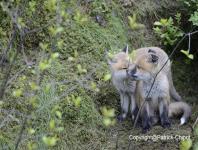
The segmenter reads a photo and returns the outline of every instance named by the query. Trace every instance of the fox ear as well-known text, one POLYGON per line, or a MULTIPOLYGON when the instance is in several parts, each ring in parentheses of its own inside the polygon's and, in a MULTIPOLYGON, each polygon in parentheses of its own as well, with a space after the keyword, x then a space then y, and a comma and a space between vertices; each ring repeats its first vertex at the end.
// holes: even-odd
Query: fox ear
POLYGON ((159 57, 157 55, 153 54, 149 55, 151 56, 151 62, 154 63, 158 63, 159 57))
POLYGON ((148 52, 149 53, 151 53, 156 54, 156 53, 153 49, 149 49, 148 52))
POLYGON ((126 53, 127 55, 128 53, 128 43, 122 51, 126 53))

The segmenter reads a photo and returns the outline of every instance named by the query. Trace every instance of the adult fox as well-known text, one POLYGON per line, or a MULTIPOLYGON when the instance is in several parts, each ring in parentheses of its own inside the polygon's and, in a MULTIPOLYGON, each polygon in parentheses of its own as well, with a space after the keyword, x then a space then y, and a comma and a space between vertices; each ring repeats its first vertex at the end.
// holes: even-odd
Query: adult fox
MULTIPOLYGON (((119 120, 122 120, 126 118, 128 111, 129 105, 132 115, 132 119, 134 119, 138 111, 138 107, 136 106, 135 93, 134 95, 136 88, 136 83, 127 73, 128 66, 133 67, 134 67, 134 64, 129 62, 128 47, 127 45, 123 50, 115 55, 112 59, 108 61, 112 75, 112 80, 114 85, 118 91, 120 95, 121 107, 121 113, 118 117, 119 120)), ((163 61, 161 61, 159 67, 161 66, 162 68, 163 62, 167 60, 164 58, 168 58, 167 54, 163 51, 156 47, 150 47, 146 48, 141 48, 136 50, 136 60, 140 57, 145 54, 149 55, 147 51, 152 52, 154 48, 156 54, 158 54, 162 59, 163 57, 163 61)), ((169 67, 165 66, 163 70, 168 77, 169 81, 171 97, 177 101, 181 101, 181 98, 174 88, 172 78, 170 66, 169 67)))
POLYGON ((137 50, 137 56, 135 61, 135 65, 129 67, 128 72, 129 76, 138 81, 137 84, 137 93, 136 101, 139 108, 143 103, 145 99, 145 102, 141 114, 142 123, 143 131, 145 132, 150 129, 152 125, 158 122, 158 118, 160 118, 161 124, 164 127, 170 127, 170 122, 169 118, 175 115, 183 115, 181 119, 181 124, 183 124, 187 121, 191 114, 191 109, 189 105, 184 102, 178 102, 170 103, 170 96, 174 96, 176 95, 171 93, 176 92, 173 85, 171 74, 171 65, 167 55, 162 49, 155 47, 147 47, 149 48, 144 48, 137 50), (164 67, 161 71, 161 68, 163 65, 164 67), (167 64, 164 66, 165 62, 167 64), (152 85, 152 89, 150 89, 152 85))

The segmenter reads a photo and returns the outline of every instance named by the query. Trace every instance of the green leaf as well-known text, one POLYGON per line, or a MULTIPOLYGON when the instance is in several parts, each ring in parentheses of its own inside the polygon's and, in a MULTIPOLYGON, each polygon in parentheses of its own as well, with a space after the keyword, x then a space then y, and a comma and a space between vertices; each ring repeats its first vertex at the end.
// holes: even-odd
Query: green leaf
POLYGON ((108 54, 107 54, 109 59, 111 59, 115 56, 111 53, 109 51, 108 54))
POLYGON ((0 106, 1 106, 5 103, 3 101, 0 101, 0 106))
POLYGON ((81 97, 77 96, 79 97, 73 99, 73 100, 75 107, 79 107, 81 103, 81 97))
POLYGON ((49 93, 51 88, 51 84, 48 83, 45 87, 44 89, 45 93, 49 93))
POLYGON ((32 128, 28 129, 28 131, 29 134, 34 134, 35 132, 36 131, 32 128))
POLYGON ((180 150, 189 150, 192 146, 192 140, 190 139, 186 139, 188 140, 183 140, 181 141, 179 146, 180 150))
POLYGON ((13 91, 13 96, 18 97, 22 96, 23 92, 22 93, 22 89, 18 89, 13 91))
POLYGON ((56 131, 60 132, 64 131, 64 127, 60 127, 56 128, 56 131))
POLYGON ((191 16, 189 20, 190 21, 194 24, 192 25, 198 26, 198 11, 195 11, 193 15, 192 13, 191 16))
POLYGON ((55 127, 55 120, 50 120, 50 121, 49 125, 50 129, 54 129, 55 127))
POLYGON ((51 54, 51 58, 54 59, 58 58, 59 57, 59 53, 58 52, 54 52, 56 53, 51 54))
POLYGON ((47 60, 43 60, 45 61, 41 61, 39 64, 39 69, 43 71, 49 68, 50 66, 50 65, 47 60))
POLYGON ((73 62, 71 61, 75 61, 75 58, 74 57, 70 57, 69 56, 68 61, 73 62))
POLYGON ((155 24, 153 25, 160 26, 163 24, 161 22, 157 21, 153 23, 155 24))
POLYGON ((42 140, 44 143, 45 144, 48 146, 55 146, 57 142, 58 139, 55 137, 51 137, 43 136, 42 140))
POLYGON ((135 14, 131 17, 132 16, 128 16, 129 24, 132 30, 137 30, 145 27, 143 24, 137 23, 136 18, 136 14, 135 14))
POLYGON ((61 112, 57 110, 56 112, 55 112, 58 118, 61 119, 62 117, 62 113, 61 112))
POLYGON ((39 47, 40 46, 42 50, 46 50, 48 46, 48 44, 44 43, 39 43, 39 47))
POLYGON ((189 50, 182 50, 179 52, 181 52, 186 55, 189 59, 194 59, 194 58, 193 54, 189 54, 189 50))
POLYGON ((24 24, 23 18, 19 17, 17 18, 17 22, 19 26, 19 28, 25 27, 25 22, 24 24))
POLYGON ((38 105, 38 101, 36 97, 37 96, 34 96, 29 99, 29 103, 31 104, 33 108, 36 108, 38 105))
POLYGON ((29 4, 30 9, 32 12, 36 12, 35 11, 36 2, 34 1, 30 1, 29 4))
POLYGON ((44 4, 46 9, 50 11, 51 12, 56 10, 56 2, 58 1, 54 0, 46 0, 44 4))
POLYGON ((111 124, 111 119, 109 118, 104 118, 103 120, 103 124, 106 126, 110 126, 111 124))
POLYGON ((35 82, 30 82, 29 84, 32 90, 38 90, 39 88, 38 84, 37 86, 35 82))
POLYGON ((37 148, 37 147, 36 143, 28 142, 27 146, 28 150, 36 150, 37 148))
POLYGON ((57 29, 51 26, 48 28, 50 34, 54 36, 55 36, 57 31, 55 30, 57 29))
POLYGON ((64 41, 63 40, 59 40, 57 43, 58 48, 61 49, 63 47, 64 41))
POLYGON ((74 50, 74 56, 76 59, 79 55, 77 50, 74 50))
POLYGON ((194 59, 194 55, 193 54, 189 54, 188 57, 188 58, 193 60, 194 59))
POLYGON ((86 23, 88 20, 87 16, 82 14, 80 11, 77 11, 74 17, 74 19, 77 23, 82 24, 86 23))
POLYGON ((111 74, 107 73, 109 74, 106 74, 104 77, 104 81, 107 81, 111 79, 111 74))
POLYGON ((59 32, 63 32, 64 28, 62 27, 57 27, 55 33, 56 34, 61 33, 59 32))
POLYGON ((163 17, 160 21, 161 25, 165 25, 166 26, 168 22, 168 20, 167 19, 163 19, 163 17))
POLYGON ((78 63, 77 68, 78 72, 81 73, 87 73, 87 70, 85 68, 81 68, 83 67, 79 64, 78 63))
POLYGON ((113 109, 107 109, 106 107, 102 107, 101 110, 101 111, 103 115, 103 116, 108 117, 114 117, 115 115, 115 110, 113 109))

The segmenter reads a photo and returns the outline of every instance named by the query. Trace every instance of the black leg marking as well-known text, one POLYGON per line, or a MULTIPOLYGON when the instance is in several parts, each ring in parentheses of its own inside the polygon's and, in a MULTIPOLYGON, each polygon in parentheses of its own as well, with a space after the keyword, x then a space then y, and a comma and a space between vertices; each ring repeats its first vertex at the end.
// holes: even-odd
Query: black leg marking
POLYGON ((148 130, 152 127, 151 126, 150 118, 147 111, 146 110, 146 109, 143 110, 142 119, 142 125, 143 131, 141 132, 146 133, 148 131, 150 131, 148 130))
POLYGON ((133 112, 134 118, 136 118, 139 110, 140 109, 136 106, 133 112))
MULTIPOLYGON (((136 106, 133 112, 134 118, 135 121, 137 116, 139 110, 140 109, 136 106)), ((141 118, 140 115, 137 121, 136 127, 141 127, 141 118)))
POLYGON ((124 121, 123 114, 122 113, 117 116, 117 120, 120 122, 124 121))
POLYGON ((163 111, 161 115, 160 114, 161 123, 162 127, 167 128, 169 128, 171 125, 170 121, 168 117, 168 110, 166 106, 164 106, 163 109, 163 111))

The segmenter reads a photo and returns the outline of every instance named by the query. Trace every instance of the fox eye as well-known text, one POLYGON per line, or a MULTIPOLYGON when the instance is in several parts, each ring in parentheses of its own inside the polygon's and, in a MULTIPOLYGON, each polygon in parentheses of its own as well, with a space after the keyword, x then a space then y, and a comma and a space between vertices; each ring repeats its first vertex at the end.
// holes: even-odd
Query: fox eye
POLYGON ((124 67, 121 69, 128 69, 128 67, 124 67))

